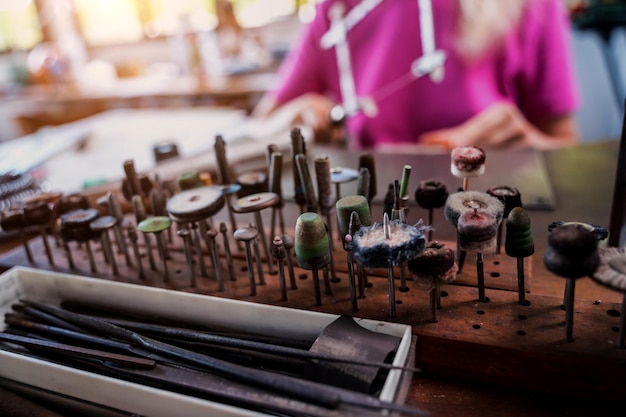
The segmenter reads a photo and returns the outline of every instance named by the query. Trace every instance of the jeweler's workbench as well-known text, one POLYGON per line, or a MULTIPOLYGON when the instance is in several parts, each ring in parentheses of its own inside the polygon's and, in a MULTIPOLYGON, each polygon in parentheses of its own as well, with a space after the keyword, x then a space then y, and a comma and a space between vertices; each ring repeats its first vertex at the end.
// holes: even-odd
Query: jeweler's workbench
MULTIPOLYGON (((452 283, 442 286, 441 303, 436 322, 430 320, 428 291, 420 288, 406 270, 406 282, 400 282, 400 268, 395 269, 395 317, 390 315, 388 303, 387 271, 369 270, 363 298, 357 300, 358 312, 352 308, 348 280, 346 254, 337 236, 336 224, 332 229, 334 275, 328 270, 321 283, 321 305, 316 305, 311 272, 298 267, 294 256, 294 280, 290 281, 286 266, 287 300, 282 299, 276 262, 262 255, 262 262, 253 265, 256 294, 251 293, 248 266, 244 249, 229 235, 227 244, 220 235, 216 236, 221 278, 217 277, 210 251, 204 248, 205 275, 195 261, 192 276, 181 239, 176 234, 166 239, 168 276, 166 281, 160 261, 152 268, 146 259, 149 250, 157 254, 156 245, 149 249, 139 241, 145 277, 140 279, 135 258, 128 262, 120 251, 115 253, 117 273, 105 261, 100 242, 92 243, 97 263, 96 271, 91 267, 84 245, 70 243, 75 268, 70 268, 64 247, 50 235, 47 239, 55 265, 49 263, 42 237, 32 234, 28 244, 35 262, 31 263, 20 243, 0 256, 0 263, 5 267, 21 265, 111 280, 273 305, 409 324, 417 336, 416 363, 425 373, 415 377, 406 402, 431 411, 434 416, 459 415, 550 415, 558 411, 566 411, 568 415, 600 415, 612 404, 621 403, 621 394, 625 393, 626 350, 615 347, 619 322, 621 295, 600 287, 588 279, 579 280, 575 308, 575 342, 567 343, 564 337, 563 280, 547 271, 542 262, 549 224, 558 220, 574 220, 607 226, 615 167, 614 155, 617 144, 611 142, 543 153, 555 210, 543 208, 544 201, 535 201, 536 209, 529 208, 536 249, 534 255, 524 259, 526 303, 518 304, 516 259, 501 253, 485 253, 484 267, 487 302, 479 302, 476 285, 477 271, 474 253, 468 253, 462 269, 452 283), (230 248, 231 262, 227 262, 225 246, 230 248)), ((382 222, 384 186, 401 175, 401 167, 408 163, 417 168, 412 181, 411 196, 419 180, 426 179, 418 168, 427 156, 377 155, 378 195, 371 208, 373 221, 382 222)), ((283 187, 286 234, 293 236, 295 220, 302 211, 292 199, 292 184, 288 179, 283 187)), ((357 163, 354 153, 315 147, 310 154, 327 155, 333 164, 355 168, 357 163)), ((454 231, 441 212, 435 212, 434 238, 455 248, 454 231)), ((427 213, 412 201, 408 218, 410 224, 426 218, 427 213)), ((210 220, 215 229, 223 223, 231 230, 227 209, 223 209, 210 220)), ((239 227, 255 221, 251 212, 235 215, 239 227)), ((169 166, 159 174, 163 180, 163 173, 190 168, 181 161, 169 166)), ((491 186, 507 185, 507 179, 486 176, 491 186)), ((268 232, 270 210, 263 210, 264 224, 268 232)), ((134 216, 126 212, 123 224, 136 222, 134 216)), ((440 166, 441 175, 449 175, 449 165, 440 166)), ((202 168, 214 173, 215 167, 208 164, 202 168)), ((429 178, 438 178, 439 172, 431 171, 429 178)), ((116 183, 107 191, 119 192, 116 183)), ((347 186, 341 194, 351 193, 347 186)), ((491 161, 487 155, 487 173, 491 161)))

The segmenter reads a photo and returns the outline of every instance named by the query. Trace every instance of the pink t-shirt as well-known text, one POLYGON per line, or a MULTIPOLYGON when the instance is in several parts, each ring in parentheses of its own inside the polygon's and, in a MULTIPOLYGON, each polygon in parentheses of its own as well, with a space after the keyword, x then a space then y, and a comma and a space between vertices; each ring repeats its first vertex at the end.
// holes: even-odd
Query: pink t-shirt
MULTIPOLYGON (((570 26, 563 0, 528 0, 519 27, 511 29, 504 40, 503 47, 485 54, 479 61, 470 62, 454 52, 456 25, 459 8, 457 0, 432 0, 436 47, 446 51, 445 74, 442 83, 434 83, 428 76, 413 80, 401 88, 394 90, 393 85, 406 78, 414 61, 422 55, 418 0, 386 0, 349 31, 348 38, 357 97, 377 97, 378 113, 374 118, 360 113, 348 120, 349 133, 361 147, 371 147, 378 144, 415 143, 421 133, 460 124, 495 102, 506 101, 516 103, 530 121, 571 113, 579 104, 573 70, 569 40, 570 26)), ((282 104, 307 92, 322 93, 341 103, 338 67, 334 48, 323 50, 319 41, 329 27, 328 8, 337 1, 343 1, 348 11, 360 0, 327 0, 318 5, 316 19, 304 29, 298 44, 291 52, 279 71, 277 88, 272 92, 278 103, 282 104)))

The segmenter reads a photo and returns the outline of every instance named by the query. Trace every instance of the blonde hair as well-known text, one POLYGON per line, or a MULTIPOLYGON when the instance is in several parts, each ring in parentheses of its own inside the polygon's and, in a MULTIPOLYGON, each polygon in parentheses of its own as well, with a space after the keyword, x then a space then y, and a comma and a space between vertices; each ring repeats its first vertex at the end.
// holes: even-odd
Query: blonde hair
POLYGON ((476 58, 487 51, 498 46, 511 28, 515 28, 520 22, 527 0, 459 0, 460 16, 456 46, 458 52, 468 59, 476 58))

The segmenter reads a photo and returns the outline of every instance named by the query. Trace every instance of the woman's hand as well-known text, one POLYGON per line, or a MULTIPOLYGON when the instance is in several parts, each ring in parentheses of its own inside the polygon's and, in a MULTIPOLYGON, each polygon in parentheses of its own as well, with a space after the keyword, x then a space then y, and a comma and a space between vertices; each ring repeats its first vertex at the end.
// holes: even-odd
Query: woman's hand
POLYGON ((576 143, 577 133, 573 116, 566 116, 549 119, 535 125, 531 124, 514 104, 506 102, 500 102, 489 107, 482 112, 457 127, 447 128, 425 133, 420 138, 420 144, 431 145, 452 149, 455 147, 475 145, 485 147, 529 147, 539 149, 549 149, 576 143))
POLYGON ((267 101, 261 101, 252 114, 256 117, 264 117, 269 115, 286 120, 289 126, 304 125, 313 130, 316 141, 325 142, 338 142, 343 139, 343 136, 337 134, 331 125, 330 114, 333 107, 334 103, 326 97, 322 95, 314 93, 307 93, 279 107, 274 103, 267 101))

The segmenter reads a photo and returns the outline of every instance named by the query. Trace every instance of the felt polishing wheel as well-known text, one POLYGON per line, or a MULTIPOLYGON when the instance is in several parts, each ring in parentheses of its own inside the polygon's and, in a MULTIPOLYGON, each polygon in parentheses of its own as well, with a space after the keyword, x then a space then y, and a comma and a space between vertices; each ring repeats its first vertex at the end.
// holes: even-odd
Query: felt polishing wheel
POLYGON ((233 235, 236 240, 238 241, 247 242, 251 241, 257 237, 258 235, 258 231, 256 228, 252 227, 244 227, 246 228, 241 228, 236 230, 233 235))
POLYGON ((455 176, 461 178, 475 177, 484 174, 486 157, 483 149, 477 146, 463 146, 454 148, 451 153, 451 173, 455 176))
POLYGON ((592 275, 598 266, 600 262, 598 251, 598 242, 596 236, 584 226, 579 224, 564 224, 553 229, 548 236, 548 245, 544 254, 544 264, 549 271, 559 276, 567 278, 579 278, 592 275))
POLYGON ((112 228, 117 222, 115 217, 108 215, 99 217, 91 222, 89 226, 93 231, 100 232, 112 228))
POLYGON ((196 222, 210 217, 214 215, 222 209, 225 203, 222 191, 219 187, 211 186, 205 186, 183 191, 173 196, 167 201, 166 208, 168 214, 177 220, 185 222, 196 222))
POLYGON ((548 226, 548 231, 550 232, 557 227, 562 225, 569 224, 574 224, 582 226, 590 231, 596 236, 599 241, 606 239, 608 236, 608 230, 601 226, 582 222, 572 221, 567 222, 565 221, 555 221, 548 226))
POLYGON ((455 252, 449 247, 444 244, 437 241, 431 241, 426 246, 424 250, 418 255, 407 262, 407 266, 413 275, 417 283, 424 284, 431 286, 436 283, 440 284, 450 282, 455 279, 458 268, 455 262, 455 252))
POLYGON ((91 229, 90 224, 100 216, 98 209, 77 209, 61 215, 61 227, 60 232, 62 240, 66 242, 72 241, 83 242, 96 238, 97 234, 91 229))
POLYGON ((487 194, 497 198, 504 204, 504 217, 507 217, 513 208, 518 207, 522 207, 521 195, 518 189, 513 187, 505 186, 499 186, 497 187, 493 187, 487 190, 487 194))
POLYGON ((330 243, 325 224, 320 216, 316 213, 311 212, 307 212, 300 215, 296 221, 294 245, 297 263, 301 268, 309 270, 316 270, 321 269, 330 263, 331 258, 330 249, 330 243))
POLYGON ((534 243, 533 239, 530 219, 525 210, 521 207, 516 207, 512 209, 507 218, 506 224, 505 251, 508 256, 519 258, 524 257, 528 257, 534 253, 534 243))
POLYGON ((457 228, 459 240, 459 245, 461 249, 467 251, 486 252, 495 249, 497 229, 498 223, 496 218, 488 212, 483 212, 476 210, 464 212, 459 218, 457 228))
POLYGON ((488 213, 495 217, 498 225, 502 221, 504 210, 504 206, 502 202, 496 198, 484 192, 476 191, 460 191, 449 195, 445 203, 444 214, 447 220, 457 227, 459 217, 465 212, 470 211, 477 210, 488 213))
POLYGON ((0 219, 0 227, 6 231, 10 231, 20 229, 26 227, 26 224, 23 217, 23 212, 22 208, 16 207, 10 207, 2 212, 0 219))
POLYGON ((449 194, 445 185, 441 182, 430 179, 420 181, 419 185, 415 193, 415 200, 419 206, 425 209, 441 208, 445 204, 449 194))
POLYGON ((261 193, 268 190, 267 180, 268 181, 267 175, 263 172, 250 172, 239 175, 236 179, 236 183, 240 185, 241 188, 238 194, 241 198, 242 197, 253 194, 261 193))
POLYGON ((31 225, 45 225, 49 224, 52 220, 54 216, 54 212, 50 204, 45 201, 37 201, 32 203, 28 204, 23 207, 23 214, 26 224, 31 225))
POLYGON ((385 232, 385 224, 375 224, 368 227, 363 227, 354 234, 351 246, 352 251, 355 258, 360 264, 368 268, 385 268, 399 265, 416 256, 425 248, 425 237, 417 227, 396 220, 388 222, 389 231, 385 232))
POLYGON ((358 178, 358 171, 350 168, 340 167, 332 167, 331 170, 331 183, 335 184, 339 184, 354 181, 358 178))
POLYGON ((57 192, 44 192, 26 198, 21 201, 22 205, 26 205, 34 203, 45 202, 52 205, 52 206, 56 206, 61 198, 63 193, 57 192))
POLYGON ((234 202, 232 207, 235 212, 240 213, 247 213, 259 211, 274 206, 280 202, 280 197, 275 192, 264 192, 247 195, 238 199, 234 202))
POLYGON ((61 215, 69 212, 76 209, 86 209, 90 208, 89 201, 87 197, 83 195, 78 193, 74 193, 66 196, 62 196, 57 204, 57 212, 61 215))
POLYGON ((371 219, 369 203, 365 197, 360 195, 351 195, 339 199, 336 203, 336 210, 341 236, 344 236, 349 233, 349 226, 351 213, 355 212, 359 215, 360 224, 363 226, 371 226, 371 219))
POLYGON ((221 189, 224 195, 230 195, 238 193, 241 189, 241 185, 239 184, 224 184, 219 186, 221 189))
POLYGON ((141 232, 146 233, 159 233, 163 231, 168 229, 172 225, 172 221, 169 217, 163 216, 155 216, 146 219, 139 223, 137 227, 141 232))

